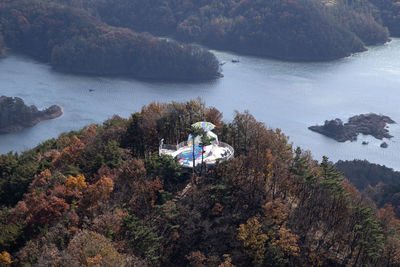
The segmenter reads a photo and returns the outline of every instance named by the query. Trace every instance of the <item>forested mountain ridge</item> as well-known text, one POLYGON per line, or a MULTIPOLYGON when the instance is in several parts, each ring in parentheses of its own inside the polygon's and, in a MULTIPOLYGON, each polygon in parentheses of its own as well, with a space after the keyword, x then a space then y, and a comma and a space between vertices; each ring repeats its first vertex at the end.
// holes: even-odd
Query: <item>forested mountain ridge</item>
POLYGON ((213 79, 219 77, 219 63, 213 54, 195 45, 183 45, 172 40, 163 40, 147 34, 137 34, 128 29, 109 26, 82 10, 38 0, 31 1, 25 0, 18 0, 14 1, 2 1, 0 7, 0 24, 5 42, 9 47, 50 63, 54 68, 65 71, 89 74, 129 75, 141 78, 186 80, 201 79, 213 79))
MULTIPOLYGON (((241 53, 297 61, 317 61, 341 58, 356 52, 364 51, 366 45, 380 44, 388 41, 388 30, 381 24, 386 15, 366 0, 349 1, 291 0, 275 1, 259 0, 255 1, 217 0, 194 1, 190 0, 112 0, 98 0, 84 1, 70 0, 34 1, 20 0, 13 1, 1 0, 0 12, 3 35, 8 46, 49 62, 56 68, 72 72, 103 74, 123 74, 146 78, 175 79, 208 79, 217 77, 219 73, 218 61, 210 52, 196 46, 179 44, 171 39, 160 39, 142 32, 148 32, 162 36, 168 36, 186 43, 195 42, 219 49, 236 51, 241 53)), ((394 14, 392 20, 396 21, 394 14)))
POLYGON ((378 210, 341 175, 325 157, 320 164, 299 148, 294 150, 280 130, 270 130, 247 112, 237 113, 231 123, 222 122, 222 113, 197 100, 183 103, 152 103, 127 119, 115 117, 99 125, 91 125, 80 131, 63 134, 21 154, 0 155, 0 260, 2 264, 13 261, 16 266, 30 265, 45 266, 299 266, 398 266, 400 251, 400 223, 394 216, 393 206, 387 206, 378 210), (216 167, 191 176, 191 172, 185 172, 175 160, 169 157, 159 157, 157 152, 160 138, 170 143, 187 138, 189 126, 195 121, 210 121, 217 126, 215 130, 221 140, 232 145, 236 151, 233 161, 219 163, 216 167))
POLYGON ((329 60, 344 57, 356 52, 365 51, 365 45, 384 43, 388 40, 388 31, 382 26, 379 10, 366 0, 349 1, 291 0, 276 1, 262 0, 245 0, 241 1, 233 0, 206 0, 202 1, 186 0, 118 0, 114 1, 106 0, 94 0, 85 2, 72 0, 56 0, 69 5, 78 6, 97 16, 111 25, 127 27, 139 32, 146 31, 159 35, 168 35, 182 41, 201 43, 213 48, 235 51, 241 53, 278 58, 288 60, 310 61, 329 60))

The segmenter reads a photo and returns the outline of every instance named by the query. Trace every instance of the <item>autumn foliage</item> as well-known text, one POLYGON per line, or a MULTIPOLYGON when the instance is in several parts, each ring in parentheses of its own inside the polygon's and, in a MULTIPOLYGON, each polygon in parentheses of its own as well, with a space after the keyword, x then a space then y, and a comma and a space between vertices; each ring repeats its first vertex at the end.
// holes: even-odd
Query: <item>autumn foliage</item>
POLYGON ((69 177, 66 181, 65 186, 70 189, 75 190, 79 190, 83 189, 87 187, 87 185, 85 181, 85 177, 81 174, 80 174, 76 176, 78 177, 69 176, 69 177))
POLYGON ((63 134, 21 154, 0 155, 1 184, 0 237, 0 262, 6 264, 45 266, 293 266, 398 266, 400 262, 400 225, 394 206, 387 204, 377 208, 373 201, 359 192, 334 166, 325 156, 320 163, 300 148, 294 149, 280 129, 271 130, 247 112, 237 112, 230 123, 223 122, 220 112, 197 99, 182 103, 152 103, 127 119, 115 117, 98 126, 92 125, 82 130, 63 134), (158 156, 158 140, 163 137, 168 144, 186 138, 191 123, 208 120, 215 124, 219 139, 233 145, 236 153, 234 160, 219 163, 215 166, 193 176, 191 171, 185 170, 171 157, 158 156))
POLYGON ((12 262, 10 254, 6 251, 2 251, 4 252, 0 253, 0 263, 2 266, 6 266, 11 264, 12 262))

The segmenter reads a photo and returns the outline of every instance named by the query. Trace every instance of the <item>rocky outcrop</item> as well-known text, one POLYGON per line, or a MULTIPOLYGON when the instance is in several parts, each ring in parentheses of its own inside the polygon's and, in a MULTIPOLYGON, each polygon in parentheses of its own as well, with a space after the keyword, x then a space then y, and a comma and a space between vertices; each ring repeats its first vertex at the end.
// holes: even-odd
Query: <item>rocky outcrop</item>
POLYGON ((387 148, 388 146, 389 145, 385 142, 381 143, 380 147, 383 148, 387 148))
POLYGON ((20 131, 28 127, 31 127, 41 122, 42 121, 56 118, 62 115, 62 110, 60 106, 54 105, 42 111, 38 110, 36 106, 27 106, 22 99, 17 97, 13 98, 12 97, 0 96, 0 134, 12 133, 20 131))
POLYGON ((392 137, 386 127, 387 124, 391 124, 396 123, 391 118, 387 116, 371 113, 369 114, 363 114, 351 117, 347 123, 343 123, 340 119, 330 120, 325 121, 324 125, 320 126, 310 126, 309 129, 334 139, 339 142, 344 142, 349 140, 353 141, 357 140, 357 134, 371 135, 378 139, 382 140, 384 138, 390 138, 392 137))

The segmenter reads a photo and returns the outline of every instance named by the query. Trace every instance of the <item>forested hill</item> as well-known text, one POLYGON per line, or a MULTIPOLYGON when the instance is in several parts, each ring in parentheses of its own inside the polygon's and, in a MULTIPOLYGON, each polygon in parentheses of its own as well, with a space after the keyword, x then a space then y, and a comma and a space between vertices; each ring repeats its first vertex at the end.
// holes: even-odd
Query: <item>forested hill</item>
MULTIPOLYGON (((111 27, 84 11, 40 0, 15 0, 11 1, 3 0, 0 4, 0 33, 2 32, 7 46, 47 62, 57 69, 70 72, 89 74, 128 75, 143 78, 183 80, 214 79, 219 76, 219 62, 213 54, 195 45, 183 45, 172 40, 159 39, 148 34, 137 34, 126 28, 111 27)), ((2 46, 2 41, 0 37, 0 53, 2 46)))
POLYGON ((324 1, 320 0, 282 0, 278 1, 264 0, 153 0, 94 0, 88 1, 66 0, 53 0, 69 5, 82 8, 99 17, 110 25, 128 27, 138 32, 146 31, 160 35, 168 35, 183 41, 201 43, 213 48, 228 50, 254 55, 271 57, 288 60, 314 61, 335 59, 347 56, 352 53, 365 50, 365 45, 384 43, 388 40, 388 32, 382 25, 380 12, 376 7, 366 0, 357 0, 353 1, 343 0, 324 1))
POLYGON ((329 60, 347 56, 355 52, 364 51, 366 45, 385 43, 388 39, 388 32, 381 21, 397 34, 397 4, 376 4, 380 9, 366 0, 349 1, 343 0, 322 1, 318 0, 284 0, 280 1, 258 0, 205 0, 201 1, 193 0, 53 0, 49 1, 39 0, 2 0, 0 7, 0 29, 8 46, 49 62, 58 69, 72 72, 102 74, 124 74, 147 78, 174 79, 210 79, 219 75, 219 67, 216 58, 208 51, 192 45, 183 45, 169 39, 159 39, 142 32, 150 32, 156 35, 169 36, 187 43, 195 42, 219 49, 236 51, 241 53, 289 60, 312 61, 329 60))
POLYGON ((400 218, 400 172, 394 170, 381 165, 374 164, 367 161, 355 160, 351 161, 340 161, 336 163, 337 168, 347 176, 348 178, 357 188, 363 195, 373 200, 379 208, 383 207, 388 204, 392 205, 397 216, 400 218))
POLYGON ((338 161, 335 166, 348 177, 353 184, 361 191, 364 190, 370 186, 374 187, 380 183, 385 184, 400 184, 400 172, 397 172, 390 168, 380 165, 371 163, 365 160, 355 160, 351 161, 338 161))
POLYGON ((381 10, 381 16, 383 21, 383 25, 384 25, 389 28, 391 35, 398 37, 400 37, 400 5, 399 1, 395 0, 370 0, 371 4, 372 3, 381 10))
POLYGON ((287 138, 278 130, 270 130, 247 112, 237 113, 230 123, 222 122, 222 115, 217 109, 207 107, 197 100, 184 103, 152 103, 127 119, 115 117, 99 125, 91 125, 80 131, 63 134, 21 154, 0 155, 0 264, 14 262, 15 266, 261 266, 399 266, 400 241, 399 222, 394 216, 393 206, 387 205, 379 210, 340 174, 325 157, 320 164, 300 149, 293 150, 287 138), (167 144, 187 138, 189 126, 194 122, 205 120, 214 123, 221 141, 231 144, 235 150, 235 157, 232 161, 219 163, 215 168, 192 175, 184 171, 173 158, 157 156, 159 140, 164 137, 167 144))

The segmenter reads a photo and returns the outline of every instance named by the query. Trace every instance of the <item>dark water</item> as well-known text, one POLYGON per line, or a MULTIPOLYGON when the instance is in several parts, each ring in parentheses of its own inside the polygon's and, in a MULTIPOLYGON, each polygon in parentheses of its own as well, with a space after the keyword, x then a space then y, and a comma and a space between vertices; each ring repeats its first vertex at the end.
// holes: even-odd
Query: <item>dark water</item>
POLYGON ((0 60, 0 95, 15 96, 21 97, 29 104, 34 104, 40 108, 56 104, 63 106, 65 114, 60 118, 45 122, 16 134, 0 135, 0 154, 11 150, 18 151, 28 149, 49 138, 56 137, 62 132, 79 129, 91 123, 100 123, 114 114, 126 117, 152 101, 180 101, 192 99, 200 96, 209 105, 214 106, 223 112, 225 120, 231 120, 234 110, 242 111, 247 109, 257 118, 273 128, 281 128, 294 144, 311 150, 316 159, 326 154, 332 160, 358 158, 400 169, 400 128, 397 124, 390 127, 390 131, 395 137, 388 141, 389 148, 383 149, 379 147, 381 141, 370 137, 360 136, 357 142, 340 143, 308 130, 308 126, 321 123, 326 119, 340 118, 344 120, 356 114, 372 112, 385 114, 400 123, 400 39, 394 39, 390 44, 372 48, 367 52, 344 59, 327 63, 290 63, 252 57, 237 56, 229 53, 215 52, 220 59, 229 62, 223 66, 224 78, 206 83, 189 83, 183 84, 139 81, 127 78, 89 77, 57 73, 49 66, 20 55, 11 54, 7 58, 0 60), (240 58, 240 63, 234 64, 229 61, 234 57, 240 58), (361 145, 362 140, 369 140, 369 145, 365 146, 361 145))

